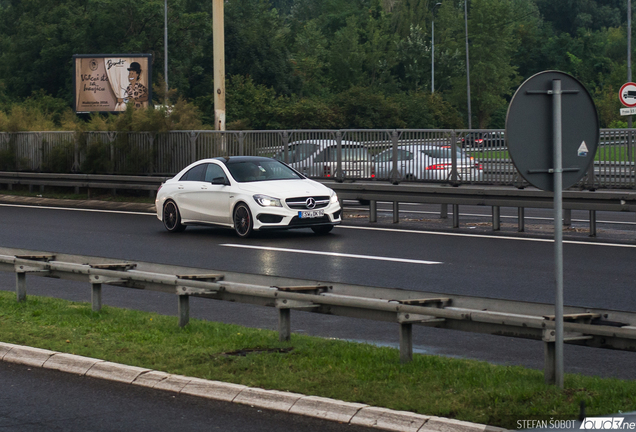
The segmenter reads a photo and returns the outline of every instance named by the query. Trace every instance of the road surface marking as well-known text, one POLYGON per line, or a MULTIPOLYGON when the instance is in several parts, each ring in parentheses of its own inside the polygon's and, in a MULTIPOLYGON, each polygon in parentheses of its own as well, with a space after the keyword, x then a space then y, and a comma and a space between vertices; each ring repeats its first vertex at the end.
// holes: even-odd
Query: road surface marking
MULTIPOLYGON (((439 232, 431 231, 412 230, 389 228, 352 226, 338 225, 337 228, 366 230, 403 233, 420 234, 445 236, 466 237, 497 239, 522 241, 539 242, 553 243, 555 239, 529 238, 482 234, 462 233, 439 232)), ((563 243, 581 245, 605 246, 629 248, 636 248, 636 245, 632 244, 623 244, 611 243, 593 242, 570 240, 563 240, 563 243)))
MULTIPOLYGON (((496 235, 463 233, 456 233, 442 232, 388 228, 338 225, 337 228, 354 229, 376 231, 434 235, 464 237, 468 237, 509 240, 539 242, 545 242, 550 243, 555 241, 552 239, 548 239, 517 237, 496 235)), ((156 218, 156 213, 110 210, 73 208, 42 206, 11 204, 0 204, 0 207, 10 207, 61 210, 80 211, 84 212, 109 213, 152 216, 156 218)), ((628 244, 609 243, 580 241, 574 240, 564 240, 563 243, 570 244, 575 244, 629 248, 636 248, 636 245, 628 244)))
POLYGON ((366 255, 319 251, 304 250, 284 248, 236 244, 221 244, 219 246, 240 248, 261 250, 281 252, 285 252, 306 254, 330 256, 338 257, 362 259, 384 261, 397 262, 415 264, 424 264, 428 265, 439 264, 443 264, 443 262, 420 260, 374 256, 366 255))

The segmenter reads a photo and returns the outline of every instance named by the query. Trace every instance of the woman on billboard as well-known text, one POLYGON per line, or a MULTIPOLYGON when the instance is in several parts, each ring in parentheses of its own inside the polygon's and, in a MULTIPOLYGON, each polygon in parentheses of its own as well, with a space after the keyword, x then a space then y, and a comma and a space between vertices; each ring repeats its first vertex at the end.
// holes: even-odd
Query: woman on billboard
POLYGON ((148 97, 148 89, 140 82, 141 68, 140 64, 137 62, 132 62, 127 70, 129 71, 128 79, 129 83, 124 94, 124 98, 117 98, 117 102, 126 104, 131 100, 135 103, 135 108, 147 107, 148 97))

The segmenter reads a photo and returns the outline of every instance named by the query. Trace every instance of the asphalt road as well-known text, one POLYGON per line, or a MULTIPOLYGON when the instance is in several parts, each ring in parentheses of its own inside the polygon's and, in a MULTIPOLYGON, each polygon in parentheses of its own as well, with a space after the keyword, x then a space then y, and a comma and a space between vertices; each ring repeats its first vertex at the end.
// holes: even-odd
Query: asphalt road
POLYGON ((363 432, 371 429, 308 417, 260 409, 244 405, 217 401, 186 395, 86 377, 44 369, 0 362, 0 432, 53 432, 168 431, 217 431, 240 432, 290 431, 363 432))
MULTIPOLYGON (((550 303, 554 302, 554 247, 546 230, 518 236, 514 231, 493 234, 477 222, 473 231, 467 224, 460 230, 440 228, 437 216, 426 216, 429 220, 415 225, 411 222, 423 216, 416 213, 399 225, 381 223, 372 227, 361 219, 353 219, 326 236, 317 236, 308 230, 264 233, 248 240, 240 240, 230 230, 190 227, 182 234, 168 234, 154 216, 146 215, 12 207, 0 208, 3 224, 0 234, 0 246, 152 262, 240 272, 437 292, 550 303)), ((594 241, 575 231, 567 235, 564 248, 565 305, 636 311, 633 262, 636 257, 633 227, 627 225, 611 238, 594 241)), ((415 352, 474 358, 502 364, 517 364, 543 369, 543 346, 540 342, 416 327, 414 331, 415 352)), ((291 315, 293 332, 397 346, 398 325, 295 312, 291 315)), ((565 346, 565 372, 636 379, 633 353, 565 346)), ((192 298, 190 316, 273 329, 277 326, 276 310, 192 298)), ((104 304, 177 314, 175 297, 164 294, 105 287, 104 304)), ((89 301, 91 295, 86 285, 30 278, 29 293, 89 301)), ((16 282, 14 274, 1 274, 0 289, 13 290, 16 282)))

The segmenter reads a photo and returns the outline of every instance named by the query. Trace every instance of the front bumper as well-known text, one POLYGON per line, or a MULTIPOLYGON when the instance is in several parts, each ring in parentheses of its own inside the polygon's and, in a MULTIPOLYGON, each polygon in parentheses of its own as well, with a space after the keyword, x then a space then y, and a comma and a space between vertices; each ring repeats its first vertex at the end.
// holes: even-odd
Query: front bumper
POLYGON ((273 207, 269 208, 262 207, 252 208, 253 218, 253 227, 255 230, 276 229, 287 229, 302 228, 321 225, 336 225, 341 223, 342 219, 342 209, 337 202, 319 210, 324 210, 324 216, 311 218, 302 218, 298 216, 300 211, 284 207, 280 208, 273 207))

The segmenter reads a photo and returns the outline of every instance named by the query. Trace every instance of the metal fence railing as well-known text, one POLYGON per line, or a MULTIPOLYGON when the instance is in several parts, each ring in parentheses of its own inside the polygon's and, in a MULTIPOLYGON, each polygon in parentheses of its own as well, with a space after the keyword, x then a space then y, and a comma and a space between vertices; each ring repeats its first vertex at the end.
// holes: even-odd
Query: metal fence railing
MULTIPOLYGON (((172 175, 196 160, 220 156, 251 155, 274 157, 284 161, 313 178, 358 179, 398 182, 424 182, 462 184, 481 184, 523 186, 524 182, 509 158, 504 130, 296 130, 274 131, 174 131, 166 133, 138 132, 34 132, 0 133, 0 170, 7 171, 149 175, 172 175)), ((636 176, 634 168, 636 134, 634 129, 602 129, 594 169, 576 186, 582 188, 636 188, 636 176)))

